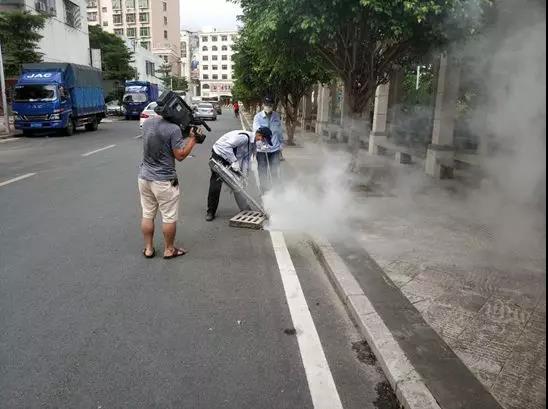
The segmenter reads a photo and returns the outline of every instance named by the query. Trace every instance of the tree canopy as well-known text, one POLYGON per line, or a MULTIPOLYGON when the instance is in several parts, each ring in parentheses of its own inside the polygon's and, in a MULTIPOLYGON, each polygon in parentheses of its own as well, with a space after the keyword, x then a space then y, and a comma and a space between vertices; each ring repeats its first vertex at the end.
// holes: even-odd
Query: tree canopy
POLYGON ((131 65, 133 58, 133 53, 127 47, 123 40, 117 36, 103 30, 98 26, 89 26, 90 47, 96 49, 100 49, 102 56, 102 67, 104 79, 111 80, 116 80, 122 82, 126 80, 134 79, 136 75, 136 71, 131 65))
POLYGON ((36 63, 42 61, 42 53, 37 50, 38 44, 42 37, 40 32, 44 27, 47 17, 41 14, 33 14, 26 11, 0 12, 0 41, 2 47, 4 62, 4 67, 6 76, 15 76, 19 74, 22 64, 27 63, 36 63))

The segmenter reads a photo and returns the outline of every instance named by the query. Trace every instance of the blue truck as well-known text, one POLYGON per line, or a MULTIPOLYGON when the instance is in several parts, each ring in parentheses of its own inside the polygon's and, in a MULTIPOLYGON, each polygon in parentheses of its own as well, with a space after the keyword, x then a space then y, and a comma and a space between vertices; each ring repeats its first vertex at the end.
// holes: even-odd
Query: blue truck
POLYGON ((37 63, 24 65, 21 74, 15 87, 13 102, 13 109, 15 117, 15 128, 21 130, 27 135, 37 132, 54 131, 62 133, 68 136, 72 135, 77 127, 84 126, 89 131, 96 131, 100 122, 105 116, 106 110, 102 81, 102 71, 91 67, 69 63, 37 63))
POLYGON ((125 90, 123 98, 123 106, 125 110, 126 121, 132 118, 139 118, 139 117, 148 104, 157 100, 159 95, 159 89, 157 84, 154 84, 147 81, 126 81, 125 86, 125 90))

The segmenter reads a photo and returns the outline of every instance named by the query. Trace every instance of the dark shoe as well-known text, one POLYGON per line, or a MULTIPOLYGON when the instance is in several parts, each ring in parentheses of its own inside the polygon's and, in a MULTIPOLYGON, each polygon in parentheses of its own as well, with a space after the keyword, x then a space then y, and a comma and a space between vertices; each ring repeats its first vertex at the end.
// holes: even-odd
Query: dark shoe
POLYGON ((215 217, 213 214, 209 213, 207 213, 205 219, 208 222, 214 221, 215 217))
POLYGON ((151 254, 147 254, 146 249, 143 250, 143 256, 148 259, 151 259, 155 257, 156 251, 153 247, 151 254))
POLYGON ((171 254, 169 255, 164 255, 163 259, 171 259, 179 257, 181 257, 187 254, 186 250, 185 250, 181 248, 174 248, 171 254))

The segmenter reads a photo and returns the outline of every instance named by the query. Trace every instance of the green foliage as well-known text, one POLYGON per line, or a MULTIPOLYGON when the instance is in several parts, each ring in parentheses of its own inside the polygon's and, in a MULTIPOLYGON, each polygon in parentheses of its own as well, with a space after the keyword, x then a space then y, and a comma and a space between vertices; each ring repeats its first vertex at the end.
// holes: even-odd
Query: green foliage
POLYGON ((35 14, 25 11, 16 11, 12 12, 0 12, 0 41, 2 47, 4 62, 4 67, 6 76, 15 76, 19 74, 22 64, 27 63, 36 63, 42 61, 42 54, 37 49, 37 45, 43 36, 39 32, 44 27, 47 17, 41 14, 35 14))
POLYGON ((408 64, 418 59, 430 50, 444 47, 450 42, 457 41, 475 33, 481 22, 484 7, 488 4, 488 0, 334 0, 327 1, 307 0, 285 0, 278 2, 264 2, 257 0, 241 0, 244 15, 262 16, 257 28, 261 38, 268 38, 268 33, 275 32, 282 42, 300 41, 305 43, 296 52, 316 55, 322 66, 335 72, 345 84, 346 100, 352 113, 361 113, 373 99, 377 85, 387 82, 394 66, 408 64))
POLYGON ((102 56, 102 62, 103 78, 107 80, 116 80, 122 82, 136 78, 136 71, 131 65, 133 58, 133 53, 127 47, 123 40, 116 35, 106 32, 99 26, 89 26, 90 47, 96 49, 100 49, 102 56))
POLYGON ((161 79, 164 86, 168 89, 180 91, 188 91, 189 87, 188 80, 184 77, 177 76, 172 74, 172 64, 165 63, 157 69, 157 73, 161 74, 161 79))

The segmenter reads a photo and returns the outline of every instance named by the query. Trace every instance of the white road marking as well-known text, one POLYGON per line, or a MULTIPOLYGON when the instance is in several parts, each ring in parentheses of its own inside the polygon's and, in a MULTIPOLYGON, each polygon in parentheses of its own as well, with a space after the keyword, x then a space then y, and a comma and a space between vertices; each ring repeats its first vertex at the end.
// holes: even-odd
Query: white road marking
POLYGON ((22 139, 19 137, 16 137, 12 138, 0 139, 0 143, 5 143, 13 141, 16 141, 22 139))
POLYGON ((139 139, 143 137, 143 134, 142 134, 135 136, 134 139, 139 139))
POLYGON ((29 173, 24 175, 5 181, 0 183, 0 187, 2 187, 18 181, 31 177, 36 175, 36 173, 29 173))
POLYGON ((116 145, 114 144, 112 145, 111 145, 95 150, 81 155, 82 157, 86 157, 102 151, 116 147, 116 145))
POLYGON ((297 338, 300 352, 313 404, 315 409, 343 409, 343 407, 318 334, 309 309, 298 277, 285 242, 282 232, 270 232, 272 242, 283 284, 289 308, 297 338))

